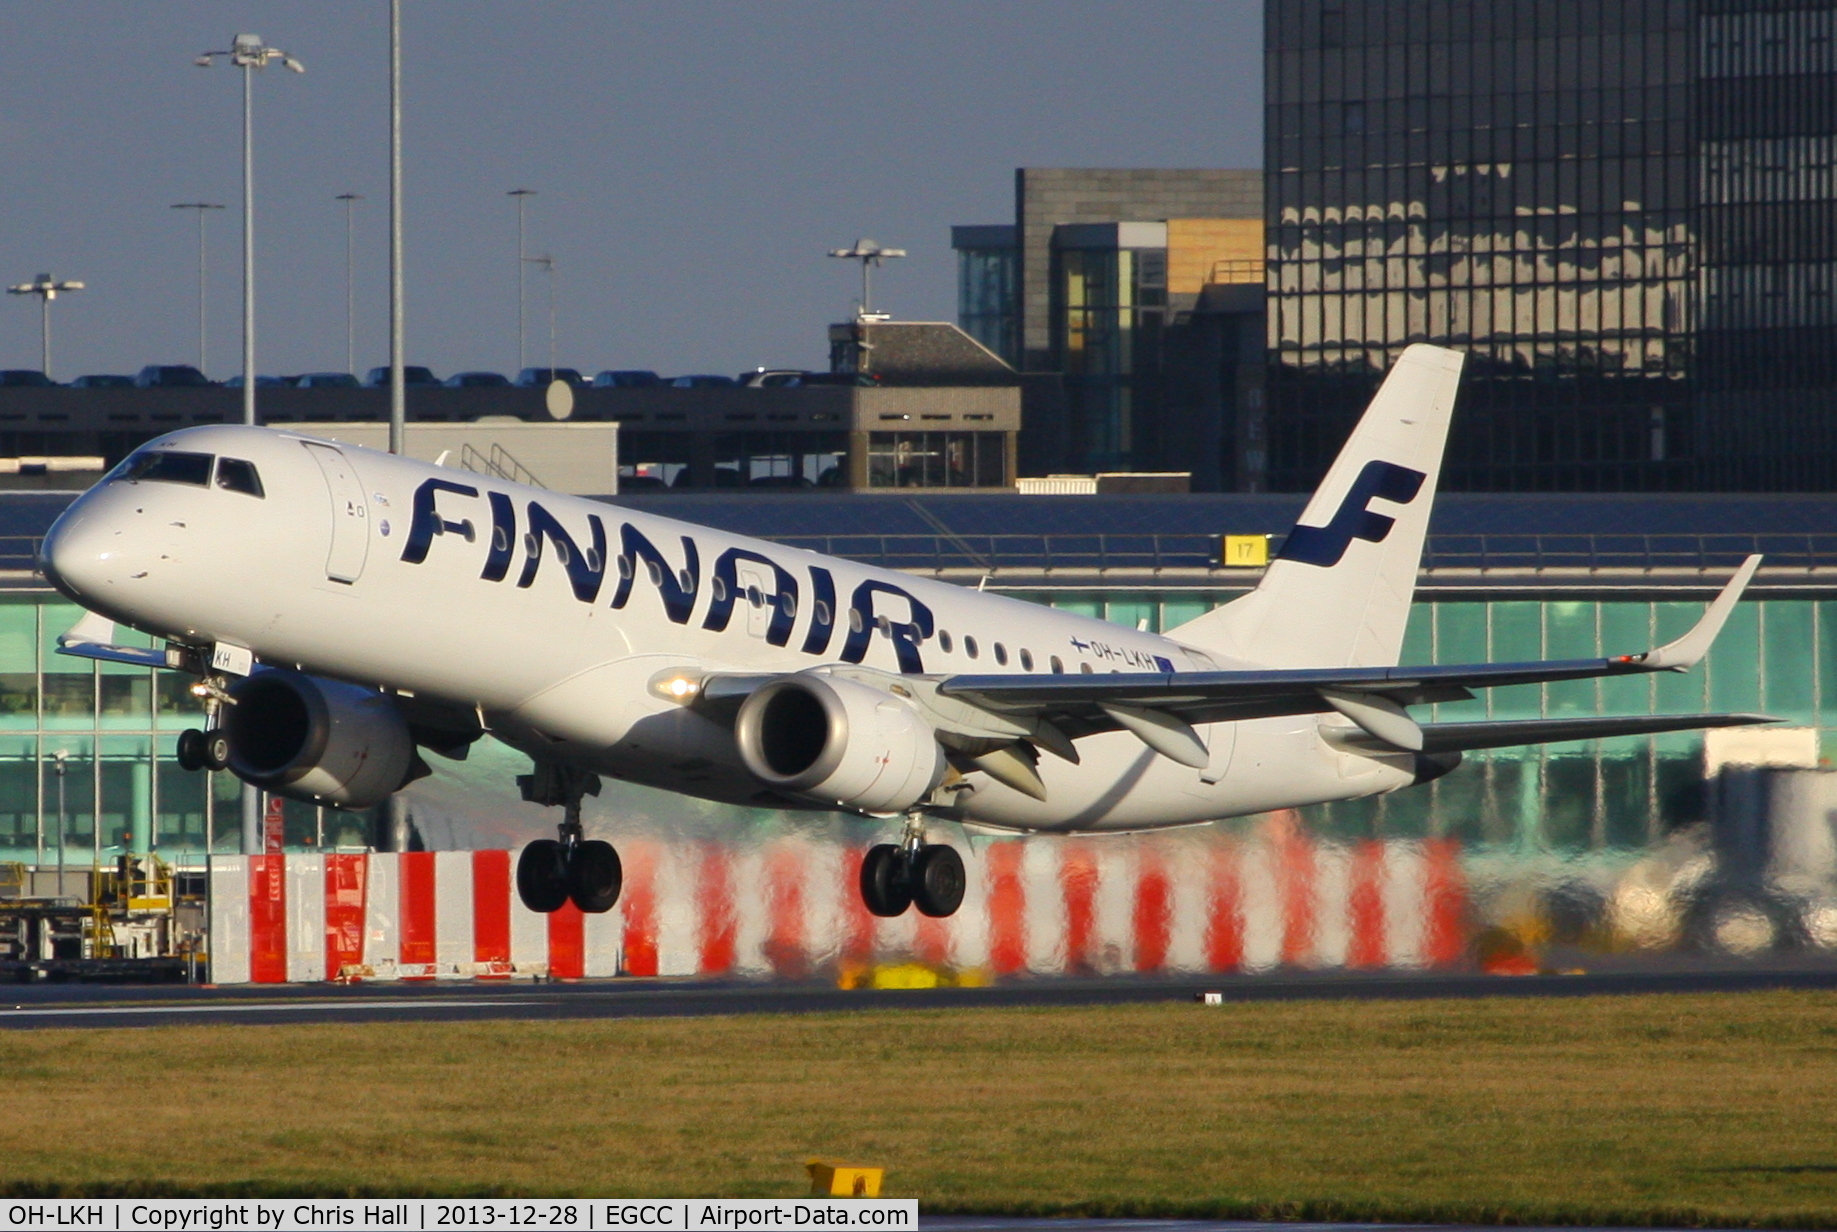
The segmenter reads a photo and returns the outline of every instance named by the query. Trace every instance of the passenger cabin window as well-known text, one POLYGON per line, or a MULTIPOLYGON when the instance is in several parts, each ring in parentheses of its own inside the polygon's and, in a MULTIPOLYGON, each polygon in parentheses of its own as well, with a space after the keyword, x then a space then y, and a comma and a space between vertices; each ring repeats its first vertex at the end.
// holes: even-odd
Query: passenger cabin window
POLYGON ((979 652, 978 645, 974 637, 966 635, 963 640, 964 648, 966 655, 972 660, 978 658, 979 652))
POLYGON ((260 498, 264 498, 264 491, 257 471, 253 464, 245 460, 224 457, 218 460, 216 471, 216 484, 220 488, 260 498))
POLYGON ((1034 663, 1030 650, 1022 648, 1019 653, 1019 658, 1022 668, 1026 671, 1030 672, 1034 670, 1034 663))
POLYGON ((167 482, 202 487, 209 487, 214 455, 167 450, 153 450, 132 456, 124 464, 119 477, 131 481, 167 482))
POLYGON ((993 649, 994 656, 998 665, 1006 666, 1008 659, 1008 654, 1004 645, 998 642, 994 644, 993 649))
POLYGON ((940 630, 938 636, 939 643, 942 650, 946 653, 950 653, 953 648, 953 640, 950 633, 946 630, 940 630))
POLYGON ((1062 674, 1064 669, 1061 659, 1055 655, 1050 657, 1050 669, 1053 674, 1062 674))

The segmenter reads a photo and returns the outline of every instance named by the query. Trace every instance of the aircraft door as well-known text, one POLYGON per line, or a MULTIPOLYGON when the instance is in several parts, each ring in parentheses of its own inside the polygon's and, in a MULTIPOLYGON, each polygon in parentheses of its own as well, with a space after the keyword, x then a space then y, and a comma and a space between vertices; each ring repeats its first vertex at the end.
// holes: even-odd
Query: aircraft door
POLYGON ((362 487, 352 467, 342 451, 332 445, 303 442, 324 475, 329 491, 332 519, 332 537, 326 565, 328 579, 353 584, 360 576, 366 562, 369 538, 367 507, 362 487))
POLYGON ((746 605, 747 632, 751 636, 763 639, 767 634, 775 608, 773 602, 776 596, 776 581, 770 569, 755 562, 739 561, 736 565, 736 579, 739 601, 746 605))

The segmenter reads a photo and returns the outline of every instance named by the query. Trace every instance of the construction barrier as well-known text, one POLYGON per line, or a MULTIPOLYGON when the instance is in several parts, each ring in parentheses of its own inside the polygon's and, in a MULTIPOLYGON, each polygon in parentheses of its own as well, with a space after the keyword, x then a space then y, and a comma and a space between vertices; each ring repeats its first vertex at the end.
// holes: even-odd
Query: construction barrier
POLYGON ((1420 968, 1461 962, 1467 945, 1467 893, 1457 845, 1445 840, 1344 843, 1315 841, 1294 824, 1271 824, 1247 838, 1036 838, 994 841, 966 861, 970 883, 961 910, 949 919, 873 917, 862 905, 856 885, 864 849, 793 835, 755 845, 631 837, 618 840, 626 880, 619 904, 604 915, 584 915, 571 905, 549 916, 525 910, 514 891, 515 851, 217 857, 211 860, 211 977, 218 983, 377 979, 727 975, 800 979, 860 964, 915 962, 994 975, 1260 971, 1276 968, 1420 968))

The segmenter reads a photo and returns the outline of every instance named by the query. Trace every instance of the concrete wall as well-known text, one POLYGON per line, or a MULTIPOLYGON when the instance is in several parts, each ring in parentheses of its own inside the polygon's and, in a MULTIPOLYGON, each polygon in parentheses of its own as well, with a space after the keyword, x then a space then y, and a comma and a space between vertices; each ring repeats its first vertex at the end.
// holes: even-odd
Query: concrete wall
MULTIPOLYGON (((487 421, 461 424, 409 423, 405 453, 415 459, 432 462, 447 454, 445 465, 527 482, 529 478, 551 490, 581 495, 617 494, 618 423, 541 423, 487 421)), ((388 425, 381 423, 305 423, 290 425, 291 431, 374 449, 388 448, 388 425)))

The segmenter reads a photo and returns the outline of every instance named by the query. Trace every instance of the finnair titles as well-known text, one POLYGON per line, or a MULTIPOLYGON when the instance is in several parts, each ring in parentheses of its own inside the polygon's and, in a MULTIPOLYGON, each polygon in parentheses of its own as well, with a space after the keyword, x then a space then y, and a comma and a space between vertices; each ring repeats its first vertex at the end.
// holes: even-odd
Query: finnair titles
POLYGON ((1255 591, 1162 635, 607 505, 275 429, 217 425, 174 432, 139 449, 58 518, 41 549, 44 576, 91 614, 61 639, 63 652, 193 672, 208 721, 178 743, 186 768, 226 770, 266 791, 335 808, 370 808, 428 771, 422 752, 458 759, 487 732, 530 756, 523 797, 562 810, 556 839, 529 843, 518 860, 518 893, 533 910, 609 910, 623 882, 616 848, 582 833, 581 805, 607 775, 717 801, 838 811, 899 834, 866 854, 860 892, 874 914, 952 915, 967 883, 953 835, 967 831, 1131 832, 1411 788, 1453 771, 1465 750, 1769 721, 1747 714, 1643 715, 1480 722, 1425 723, 1410 710, 1501 685, 1692 669, 1703 656, 1760 562, 1747 560, 1690 633, 1663 648, 1609 658, 1508 664, 1398 665, 1463 357, 1421 344, 1405 350, 1255 591), (116 622, 165 640, 154 652, 115 644, 116 622))

